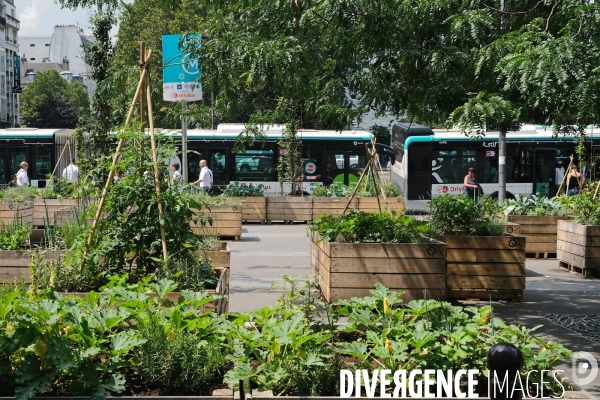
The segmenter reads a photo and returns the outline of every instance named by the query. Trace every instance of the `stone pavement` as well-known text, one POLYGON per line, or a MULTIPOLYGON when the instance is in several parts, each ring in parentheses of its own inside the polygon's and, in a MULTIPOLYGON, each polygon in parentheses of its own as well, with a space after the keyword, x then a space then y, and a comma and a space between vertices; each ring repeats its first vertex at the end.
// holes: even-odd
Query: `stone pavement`
MULTIPOLYGON (((527 259, 525 302, 493 302, 495 315, 508 322, 531 328, 542 325, 535 333, 547 340, 554 340, 574 351, 589 352, 600 364, 600 341, 593 341, 578 333, 552 322, 543 316, 551 314, 553 319, 569 323, 580 331, 582 327, 588 330, 588 336, 600 338, 599 325, 589 322, 594 320, 588 317, 588 322, 577 325, 571 315, 585 315, 600 316, 600 279, 586 279, 557 267, 559 261, 527 259)), ((306 233, 307 226, 302 224, 288 225, 262 225, 244 224, 241 242, 230 242, 231 256, 230 310, 235 312, 252 311, 273 303, 281 296, 277 289, 271 287, 272 283, 281 282, 284 274, 292 276, 308 276, 310 272, 310 241, 306 233)), ((600 372, 591 384, 581 386, 600 400, 600 372)), ((563 369, 565 377, 572 378, 572 360, 565 360, 555 369, 563 369)), ((464 302, 460 304, 482 306, 488 302, 464 302)))

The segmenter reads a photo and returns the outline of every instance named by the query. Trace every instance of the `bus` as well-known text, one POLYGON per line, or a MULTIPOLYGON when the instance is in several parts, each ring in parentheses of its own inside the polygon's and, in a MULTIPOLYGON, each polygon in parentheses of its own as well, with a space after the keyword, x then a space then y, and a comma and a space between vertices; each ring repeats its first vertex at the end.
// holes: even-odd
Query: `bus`
MULTIPOLYGON (((188 182, 197 181, 200 172, 199 161, 204 158, 213 172, 214 186, 223 187, 234 182, 242 184, 262 184, 267 194, 275 194, 278 189, 277 165, 284 151, 278 145, 285 127, 274 125, 263 130, 266 138, 265 143, 258 139, 241 152, 234 152, 235 139, 245 128, 244 124, 219 124, 216 130, 188 130, 188 182)), ((356 182, 367 163, 366 148, 371 145, 372 134, 366 131, 354 130, 344 131, 312 130, 303 129, 298 132, 298 138, 301 143, 301 157, 303 161, 304 191, 311 194, 315 186, 341 183, 349 186, 356 182)), ((18 164, 25 160, 30 164, 29 174, 32 186, 43 188, 47 185, 46 178, 56 168, 56 175, 60 175, 66 166, 68 155, 59 156, 69 141, 73 159, 77 157, 71 130, 53 129, 16 128, 0 130, 0 142, 4 143, 0 151, 0 184, 6 184, 19 169, 18 164)), ((179 147, 181 140, 181 130, 164 130, 163 134, 174 139, 179 147)), ((377 144, 377 151, 393 159, 393 150, 389 146, 377 144)), ((181 154, 176 159, 166 161, 171 164, 176 162, 181 165, 181 154)), ((284 186, 284 192, 289 192, 289 187, 284 186)))
MULTIPOLYGON (((395 154, 395 161, 391 168, 391 178, 399 187, 406 200, 407 211, 428 212, 428 204, 432 197, 445 194, 457 195, 463 192, 463 180, 470 167, 475 168, 476 179, 480 183, 485 194, 496 198, 499 190, 498 177, 498 132, 487 132, 485 137, 476 139, 467 137, 457 130, 436 130, 417 124, 403 124, 394 124, 392 131, 392 148, 395 154)), ((575 150, 577 143, 574 137, 563 136, 554 137, 551 127, 525 125, 520 131, 507 133, 506 158, 506 196, 513 199, 516 194, 529 196, 533 194, 548 197, 556 195, 560 182, 556 181, 556 167, 561 166, 566 170, 570 163, 570 157, 573 156, 575 164, 580 165, 575 150)), ((599 127, 587 127, 586 155, 596 158, 600 153, 600 139, 594 137, 594 130, 599 127)), ((595 179, 596 171, 592 171, 592 178, 595 179)))

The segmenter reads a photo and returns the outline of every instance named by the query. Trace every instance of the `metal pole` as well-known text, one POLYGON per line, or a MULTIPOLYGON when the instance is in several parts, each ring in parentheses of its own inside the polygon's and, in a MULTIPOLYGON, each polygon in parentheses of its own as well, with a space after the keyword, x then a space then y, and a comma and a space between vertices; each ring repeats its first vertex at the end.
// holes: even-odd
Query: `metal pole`
POLYGON ((214 92, 211 92, 211 129, 215 129, 214 124, 214 92))
POLYGON ((185 99, 182 103, 182 178, 184 182, 188 183, 188 165, 187 144, 187 123, 186 119, 185 114, 187 110, 187 102, 185 99))
POLYGON ((506 197, 506 132, 499 132, 499 143, 498 172, 499 180, 498 203, 503 203, 506 197))

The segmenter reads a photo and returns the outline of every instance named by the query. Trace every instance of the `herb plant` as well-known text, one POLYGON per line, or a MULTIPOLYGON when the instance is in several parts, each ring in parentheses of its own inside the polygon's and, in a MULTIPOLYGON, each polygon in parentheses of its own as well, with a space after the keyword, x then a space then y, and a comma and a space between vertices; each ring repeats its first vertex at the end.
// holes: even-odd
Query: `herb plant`
POLYGON ((0 203, 19 203, 39 197, 39 189, 29 186, 19 186, 17 187, 13 187, 2 190, 0 190, 0 203))
POLYGON ((15 217, 11 223, 7 224, 0 220, 0 250, 18 250, 22 248, 25 242, 29 240, 32 230, 31 226, 20 221, 15 217))
POLYGON ((600 200, 594 197, 597 183, 593 184, 587 185, 581 193, 572 197, 572 204, 576 222, 580 224, 591 225, 600 225, 600 200))
POLYGON ((247 185, 245 184, 239 184, 239 182, 234 182, 226 187, 223 191, 222 195, 228 197, 260 197, 264 196, 265 191, 262 184, 255 186, 251 183, 247 185))
POLYGON ((487 236, 502 236, 504 230, 502 225, 497 216, 497 207, 494 200, 483 200, 481 204, 462 194, 456 197, 446 194, 446 195, 434 197, 431 201, 430 212, 429 233, 436 235, 487 236))
POLYGON ((398 216, 394 213, 368 213, 351 210, 347 213, 339 216, 325 215, 317 217, 309 229, 318 232, 325 241, 344 243, 427 243, 431 241, 422 235, 427 231, 427 223, 423 221, 418 221, 408 216, 398 216))
POLYGON ((64 199, 77 197, 77 185, 65 178, 60 177, 60 178, 55 177, 51 182, 47 188, 42 191, 42 198, 49 199, 64 199))

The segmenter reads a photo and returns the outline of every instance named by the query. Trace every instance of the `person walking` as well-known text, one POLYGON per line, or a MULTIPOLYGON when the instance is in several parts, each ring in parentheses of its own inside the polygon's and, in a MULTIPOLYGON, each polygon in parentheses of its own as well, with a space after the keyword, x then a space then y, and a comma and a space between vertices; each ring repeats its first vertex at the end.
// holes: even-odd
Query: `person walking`
POLYGON ((76 165, 75 160, 71 160, 71 163, 64 169, 62 173, 62 177, 67 179, 71 182, 78 182, 79 173, 79 169, 76 165))
POLYGON ((563 162, 558 158, 556 158, 555 177, 555 182, 554 180, 556 196, 560 194, 558 191, 564 179, 565 174, 565 170, 563 166, 563 162))
POLYGON ((201 169, 199 179, 191 184, 194 185, 198 184, 201 190, 208 192, 212 188, 213 182, 213 175, 212 171, 208 168, 206 160, 202 160, 198 163, 201 169))
POLYGON ((572 163, 569 168, 569 171, 566 178, 567 186, 567 196, 572 196, 578 194, 580 188, 583 184, 583 175, 577 171, 577 167, 572 163))
POLYGON ((479 184, 475 178, 474 168, 472 167, 468 169, 468 173, 464 178, 464 191, 465 195, 474 200, 478 201, 479 196, 479 192, 481 188, 479 184))
POLYGON ((28 164, 26 161, 22 161, 19 165, 21 168, 17 173, 17 186, 29 186, 30 184, 27 171, 28 171, 28 164))
POLYGON ((8 187, 14 187, 18 186, 17 183, 17 174, 14 174, 11 181, 8 183, 8 187))

